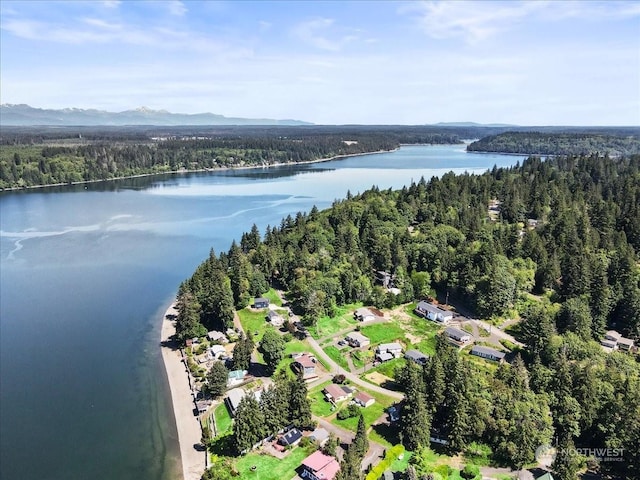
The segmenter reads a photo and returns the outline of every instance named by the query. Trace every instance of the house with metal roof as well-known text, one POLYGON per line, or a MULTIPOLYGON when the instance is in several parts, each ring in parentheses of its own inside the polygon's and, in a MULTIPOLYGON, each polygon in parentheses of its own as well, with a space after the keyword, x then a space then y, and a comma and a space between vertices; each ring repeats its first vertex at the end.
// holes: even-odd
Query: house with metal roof
POLYGON ((505 358, 505 353, 494 349, 489 347, 475 345, 471 350, 471 354, 494 361, 501 361, 505 358))

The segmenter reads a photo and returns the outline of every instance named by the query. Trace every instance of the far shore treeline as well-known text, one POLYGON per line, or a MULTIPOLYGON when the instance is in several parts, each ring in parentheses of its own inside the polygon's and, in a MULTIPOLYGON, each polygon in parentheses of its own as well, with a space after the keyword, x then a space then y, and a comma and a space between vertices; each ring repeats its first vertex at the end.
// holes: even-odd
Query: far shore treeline
POLYGON ((534 132, 526 131, 526 127, 509 127, 509 133, 504 133, 507 127, 457 126, 308 126, 286 127, 147 127, 3 127, 0 133, 0 190, 107 180, 133 176, 185 171, 307 162, 339 156, 393 150, 403 144, 455 144, 467 139, 490 137, 470 145, 469 151, 484 151, 555 154, 585 154, 598 153, 611 155, 640 153, 640 131, 630 127, 541 127, 534 132), (571 150, 565 148, 567 144, 579 146, 571 150))
MULTIPOLYGON (((557 445, 564 452, 579 446, 603 446, 624 450, 624 462, 603 463, 601 469, 630 478, 640 469, 640 368, 633 355, 603 352, 598 342, 609 327, 640 341, 640 279, 637 253, 640 249, 640 154, 613 159, 595 155, 554 157, 545 161, 533 156, 515 167, 495 169, 482 175, 449 175, 415 183, 397 191, 373 189, 335 201, 331 208, 288 216, 261 235, 255 226, 226 252, 210 255, 179 288, 178 337, 182 340, 232 326, 234 310, 244 308, 273 284, 285 290, 295 312, 311 327, 320 317, 332 315, 338 306, 358 301, 384 308, 421 299, 445 295, 481 318, 522 318, 514 334, 526 345, 513 362, 488 371, 476 368, 441 340, 424 369, 408 363, 396 372, 396 380, 406 393, 400 435, 407 449, 418 452, 429 444, 428 431, 444 432, 449 440, 447 449, 451 454, 487 448, 497 461, 518 469, 534 460, 534 450, 541 444, 557 445), (374 281, 377 270, 392 274, 400 294, 389 293, 374 281), (499 205, 497 217, 488 215, 489 205, 499 205)), ((558 456, 553 470, 562 478, 572 478, 581 466, 579 457, 558 456)))

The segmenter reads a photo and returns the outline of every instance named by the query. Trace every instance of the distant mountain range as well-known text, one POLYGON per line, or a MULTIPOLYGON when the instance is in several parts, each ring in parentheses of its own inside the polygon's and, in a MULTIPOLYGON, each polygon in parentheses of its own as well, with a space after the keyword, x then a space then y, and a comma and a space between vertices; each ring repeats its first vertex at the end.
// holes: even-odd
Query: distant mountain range
POLYGON ((228 117, 211 113, 188 114, 172 113, 165 110, 153 110, 145 107, 119 112, 111 112, 93 109, 66 108, 57 110, 34 108, 25 104, 1 104, 0 109, 0 125, 7 126, 31 126, 35 125, 60 126, 115 126, 138 125, 170 126, 207 125, 276 125, 280 126, 307 125, 312 125, 312 123, 289 119, 280 120, 270 119, 255 119, 228 117))
POLYGON ((509 124, 494 123, 488 124, 482 124, 474 122, 440 122, 432 125, 436 126, 449 127, 496 127, 500 128, 517 127, 517 125, 509 124))

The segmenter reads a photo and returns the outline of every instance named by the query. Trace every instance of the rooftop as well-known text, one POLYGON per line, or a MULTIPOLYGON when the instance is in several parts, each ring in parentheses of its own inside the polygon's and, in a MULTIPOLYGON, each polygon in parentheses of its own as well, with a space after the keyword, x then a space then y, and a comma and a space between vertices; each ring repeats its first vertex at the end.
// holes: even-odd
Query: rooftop
POLYGON ((310 470, 313 471, 318 478, 324 480, 333 480, 340 468, 339 464, 334 457, 325 455, 322 451, 318 450, 303 460, 302 464, 310 470))

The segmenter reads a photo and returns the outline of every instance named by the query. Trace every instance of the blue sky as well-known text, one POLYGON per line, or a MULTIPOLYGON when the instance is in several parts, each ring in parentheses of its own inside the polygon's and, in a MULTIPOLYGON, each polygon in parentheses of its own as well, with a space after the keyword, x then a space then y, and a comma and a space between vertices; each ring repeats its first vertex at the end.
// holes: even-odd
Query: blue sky
POLYGON ((0 99, 2 103, 24 103, 43 108, 78 107, 120 111, 143 106, 183 113, 207 112, 253 118, 293 118, 324 124, 419 124, 452 121, 500 122, 527 125, 640 125, 640 1, 611 1, 385 2, 257 1, 202 2, 196 1, 0 1, 0 99))

